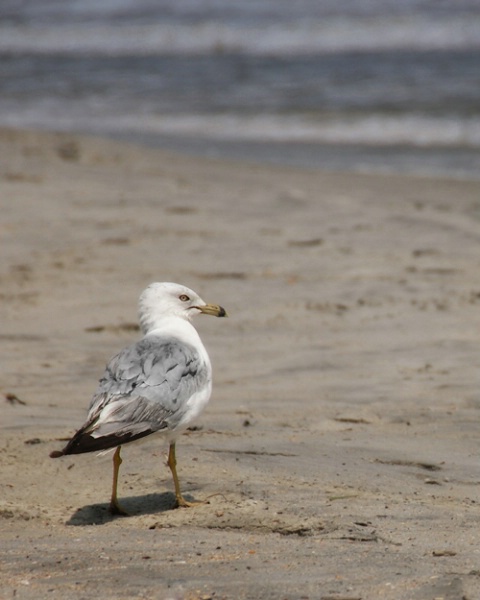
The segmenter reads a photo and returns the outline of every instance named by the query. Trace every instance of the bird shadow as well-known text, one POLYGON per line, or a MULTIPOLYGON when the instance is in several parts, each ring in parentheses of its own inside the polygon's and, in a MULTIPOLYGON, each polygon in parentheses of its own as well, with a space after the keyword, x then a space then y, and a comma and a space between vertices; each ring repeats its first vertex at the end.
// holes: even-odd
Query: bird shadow
POLYGON ((123 509, 127 512, 127 516, 119 515, 115 515, 110 512, 109 503, 105 503, 88 505, 78 508, 71 516, 65 525, 74 526, 102 525, 118 519, 165 512, 174 509, 176 505, 175 494, 168 492, 162 493, 155 493, 139 496, 122 497, 120 503, 123 509))

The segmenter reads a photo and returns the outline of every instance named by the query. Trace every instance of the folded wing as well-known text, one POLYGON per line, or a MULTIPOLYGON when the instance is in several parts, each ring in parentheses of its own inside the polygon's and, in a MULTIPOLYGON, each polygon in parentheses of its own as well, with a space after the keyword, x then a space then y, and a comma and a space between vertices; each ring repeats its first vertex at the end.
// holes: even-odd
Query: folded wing
POLYGON ((164 430, 174 430, 184 415, 188 400, 194 395, 209 385, 211 376, 209 366, 204 363, 195 348, 176 339, 157 336, 147 336, 137 343, 126 348, 112 359, 108 365, 90 404, 87 420, 63 450, 61 454, 73 454, 108 449, 146 436, 152 433, 164 430))

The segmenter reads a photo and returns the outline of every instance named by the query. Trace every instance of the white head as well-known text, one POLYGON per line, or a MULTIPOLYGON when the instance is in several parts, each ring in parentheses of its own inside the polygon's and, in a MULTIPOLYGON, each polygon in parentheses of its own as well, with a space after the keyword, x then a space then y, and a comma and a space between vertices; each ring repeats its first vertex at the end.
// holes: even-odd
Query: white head
POLYGON ((144 290, 139 299, 139 319, 141 328, 144 334, 157 327, 158 322, 167 317, 177 317, 189 320, 195 315, 201 313, 221 317, 226 316, 226 311, 220 306, 206 303, 192 290, 182 285, 168 282, 157 283, 151 284, 144 290))

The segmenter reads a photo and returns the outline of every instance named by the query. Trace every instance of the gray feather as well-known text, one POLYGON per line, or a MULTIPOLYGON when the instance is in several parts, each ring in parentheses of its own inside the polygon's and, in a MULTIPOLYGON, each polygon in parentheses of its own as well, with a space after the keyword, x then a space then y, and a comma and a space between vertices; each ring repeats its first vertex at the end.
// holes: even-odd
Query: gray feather
POLYGON ((135 344, 126 348, 114 357, 108 365, 89 407, 88 425, 84 431, 96 437, 126 434, 138 435, 145 431, 153 432, 168 428, 174 428, 183 416, 188 399, 207 384, 210 374, 195 348, 176 339, 157 336, 147 336, 135 344), (102 422, 102 411, 108 406, 110 413, 108 418, 102 422))

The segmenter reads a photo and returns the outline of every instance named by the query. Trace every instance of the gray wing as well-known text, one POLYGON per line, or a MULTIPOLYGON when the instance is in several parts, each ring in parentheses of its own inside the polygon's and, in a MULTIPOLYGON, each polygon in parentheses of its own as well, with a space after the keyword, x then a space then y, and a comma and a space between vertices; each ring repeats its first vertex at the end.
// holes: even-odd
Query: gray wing
POLYGON ((147 336, 134 345, 126 348, 111 359, 90 404, 87 422, 75 435, 64 450, 65 454, 86 452, 110 448, 164 429, 174 429, 181 419, 186 409, 186 403, 193 394, 202 390, 207 386, 211 377, 210 367, 201 358, 196 349, 173 338, 165 338, 158 336, 147 336))

